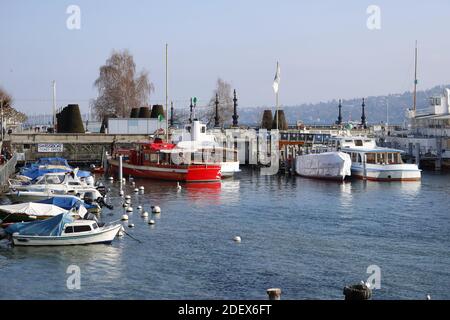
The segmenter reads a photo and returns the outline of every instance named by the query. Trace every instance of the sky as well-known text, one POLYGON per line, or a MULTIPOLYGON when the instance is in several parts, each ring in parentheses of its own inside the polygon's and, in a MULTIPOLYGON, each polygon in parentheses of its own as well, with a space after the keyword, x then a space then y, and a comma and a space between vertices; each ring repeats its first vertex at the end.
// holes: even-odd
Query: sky
POLYGON ((218 76, 230 83, 237 91, 240 107, 274 106, 275 100, 272 84, 278 60, 281 68, 279 99, 281 105, 290 105, 403 92, 412 89, 414 66, 414 41, 419 43, 419 89, 449 83, 450 57, 449 25, 450 17, 450 0, 423 1, 387 0, 300 1, 230 0, 169 0, 163 1, 65 0, 0 0, 0 86, 13 95, 16 109, 31 114, 52 113, 52 80, 57 82, 57 106, 64 106, 70 103, 78 103, 84 112, 88 110, 89 101, 98 95, 93 83, 98 76, 98 70, 114 50, 128 49, 134 57, 138 70, 147 69, 156 88, 148 103, 162 103, 165 98, 165 43, 169 44, 169 99, 174 101, 175 108, 187 108, 189 97, 197 97, 200 105, 210 99, 218 76), (70 5, 77 5, 81 12, 79 29, 67 29, 67 21, 72 14, 65 12, 70 5), (379 20, 374 19, 373 12, 366 13, 371 4, 379 7, 379 20), (369 30, 367 21, 379 21, 378 28, 369 30))

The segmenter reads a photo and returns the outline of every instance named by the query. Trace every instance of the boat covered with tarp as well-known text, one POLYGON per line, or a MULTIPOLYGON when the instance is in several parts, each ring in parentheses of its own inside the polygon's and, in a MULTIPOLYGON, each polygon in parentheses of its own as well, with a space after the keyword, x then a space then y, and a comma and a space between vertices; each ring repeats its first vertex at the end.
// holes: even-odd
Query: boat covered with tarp
POLYGON ((11 238, 14 245, 21 246, 49 246, 72 245, 79 245, 99 243, 110 243, 116 236, 123 227, 119 224, 114 224, 99 226, 96 221, 83 219, 75 220, 67 213, 63 213, 46 220, 20 223, 16 223, 9 226, 5 229, 5 233, 11 238))
POLYGON ((90 204, 83 202, 82 200, 75 196, 61 196, 57 197, 52 197, 50 198, 37 201, 37 203, 54 205, 67 210, 74 208, 78 210, 81 206, 83 206, 90 212, 98 210, 98 205, 90 204))
MULTIPOLYGON (((52 157, 50 158, 41 158, 37 161, 29 164, 20 170, 20 175, 27 177, 32 180, 34 180, 48 173, 69 172, 74 170, 68 163, 66 159, 57 157, 52 157)), ((91 176, 91 173, 88 171, 78 170, 77 175, 80 178, 87 178, 91 176)))

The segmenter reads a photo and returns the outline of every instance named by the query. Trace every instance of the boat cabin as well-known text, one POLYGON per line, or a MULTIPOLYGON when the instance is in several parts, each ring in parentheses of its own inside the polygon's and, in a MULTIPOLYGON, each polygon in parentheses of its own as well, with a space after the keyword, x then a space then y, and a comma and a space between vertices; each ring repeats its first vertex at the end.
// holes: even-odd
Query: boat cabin
POLYGON ((395 149, 379 148, 363 150, 359 149, 346 148, 341 151, 350 155, 352 162, 356 164, 361 163, 373 164, 384 165, 403 164, 401 155, 402 151, 395 149))
POLYGON ((95 221, 91 220, 75 220, 74 222, 66 224, 64 227, 64 232, 63 230, 62 236, 67 235, 71 235, 83 233, 91 233, 92 231, 96 231, 99 227, 97 223, 95 221))

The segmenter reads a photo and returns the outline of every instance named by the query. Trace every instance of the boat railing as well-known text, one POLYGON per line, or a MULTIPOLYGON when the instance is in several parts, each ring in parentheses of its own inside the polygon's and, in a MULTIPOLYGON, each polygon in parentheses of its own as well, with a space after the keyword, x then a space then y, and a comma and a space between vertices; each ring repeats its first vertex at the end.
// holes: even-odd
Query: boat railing
POLYGON ((15 173, 17 161, 17 153, 14 153, 12 157, 3 165, 0 168, 0 181, 1 187, 0 192, 4 192, 8 190, 6 190, 9 186, 9 178, 15 173))

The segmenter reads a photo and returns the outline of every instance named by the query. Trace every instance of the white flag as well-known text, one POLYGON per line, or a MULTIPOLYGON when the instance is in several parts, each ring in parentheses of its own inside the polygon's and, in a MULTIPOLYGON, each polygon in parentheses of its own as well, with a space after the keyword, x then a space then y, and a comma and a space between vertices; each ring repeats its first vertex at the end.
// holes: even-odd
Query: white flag
POLYGON ((278 61, 277 63, 277 68, 273 84, 273 88, 275 93, 278 93, 279 86, 280 80, 280 67, 278 61))

